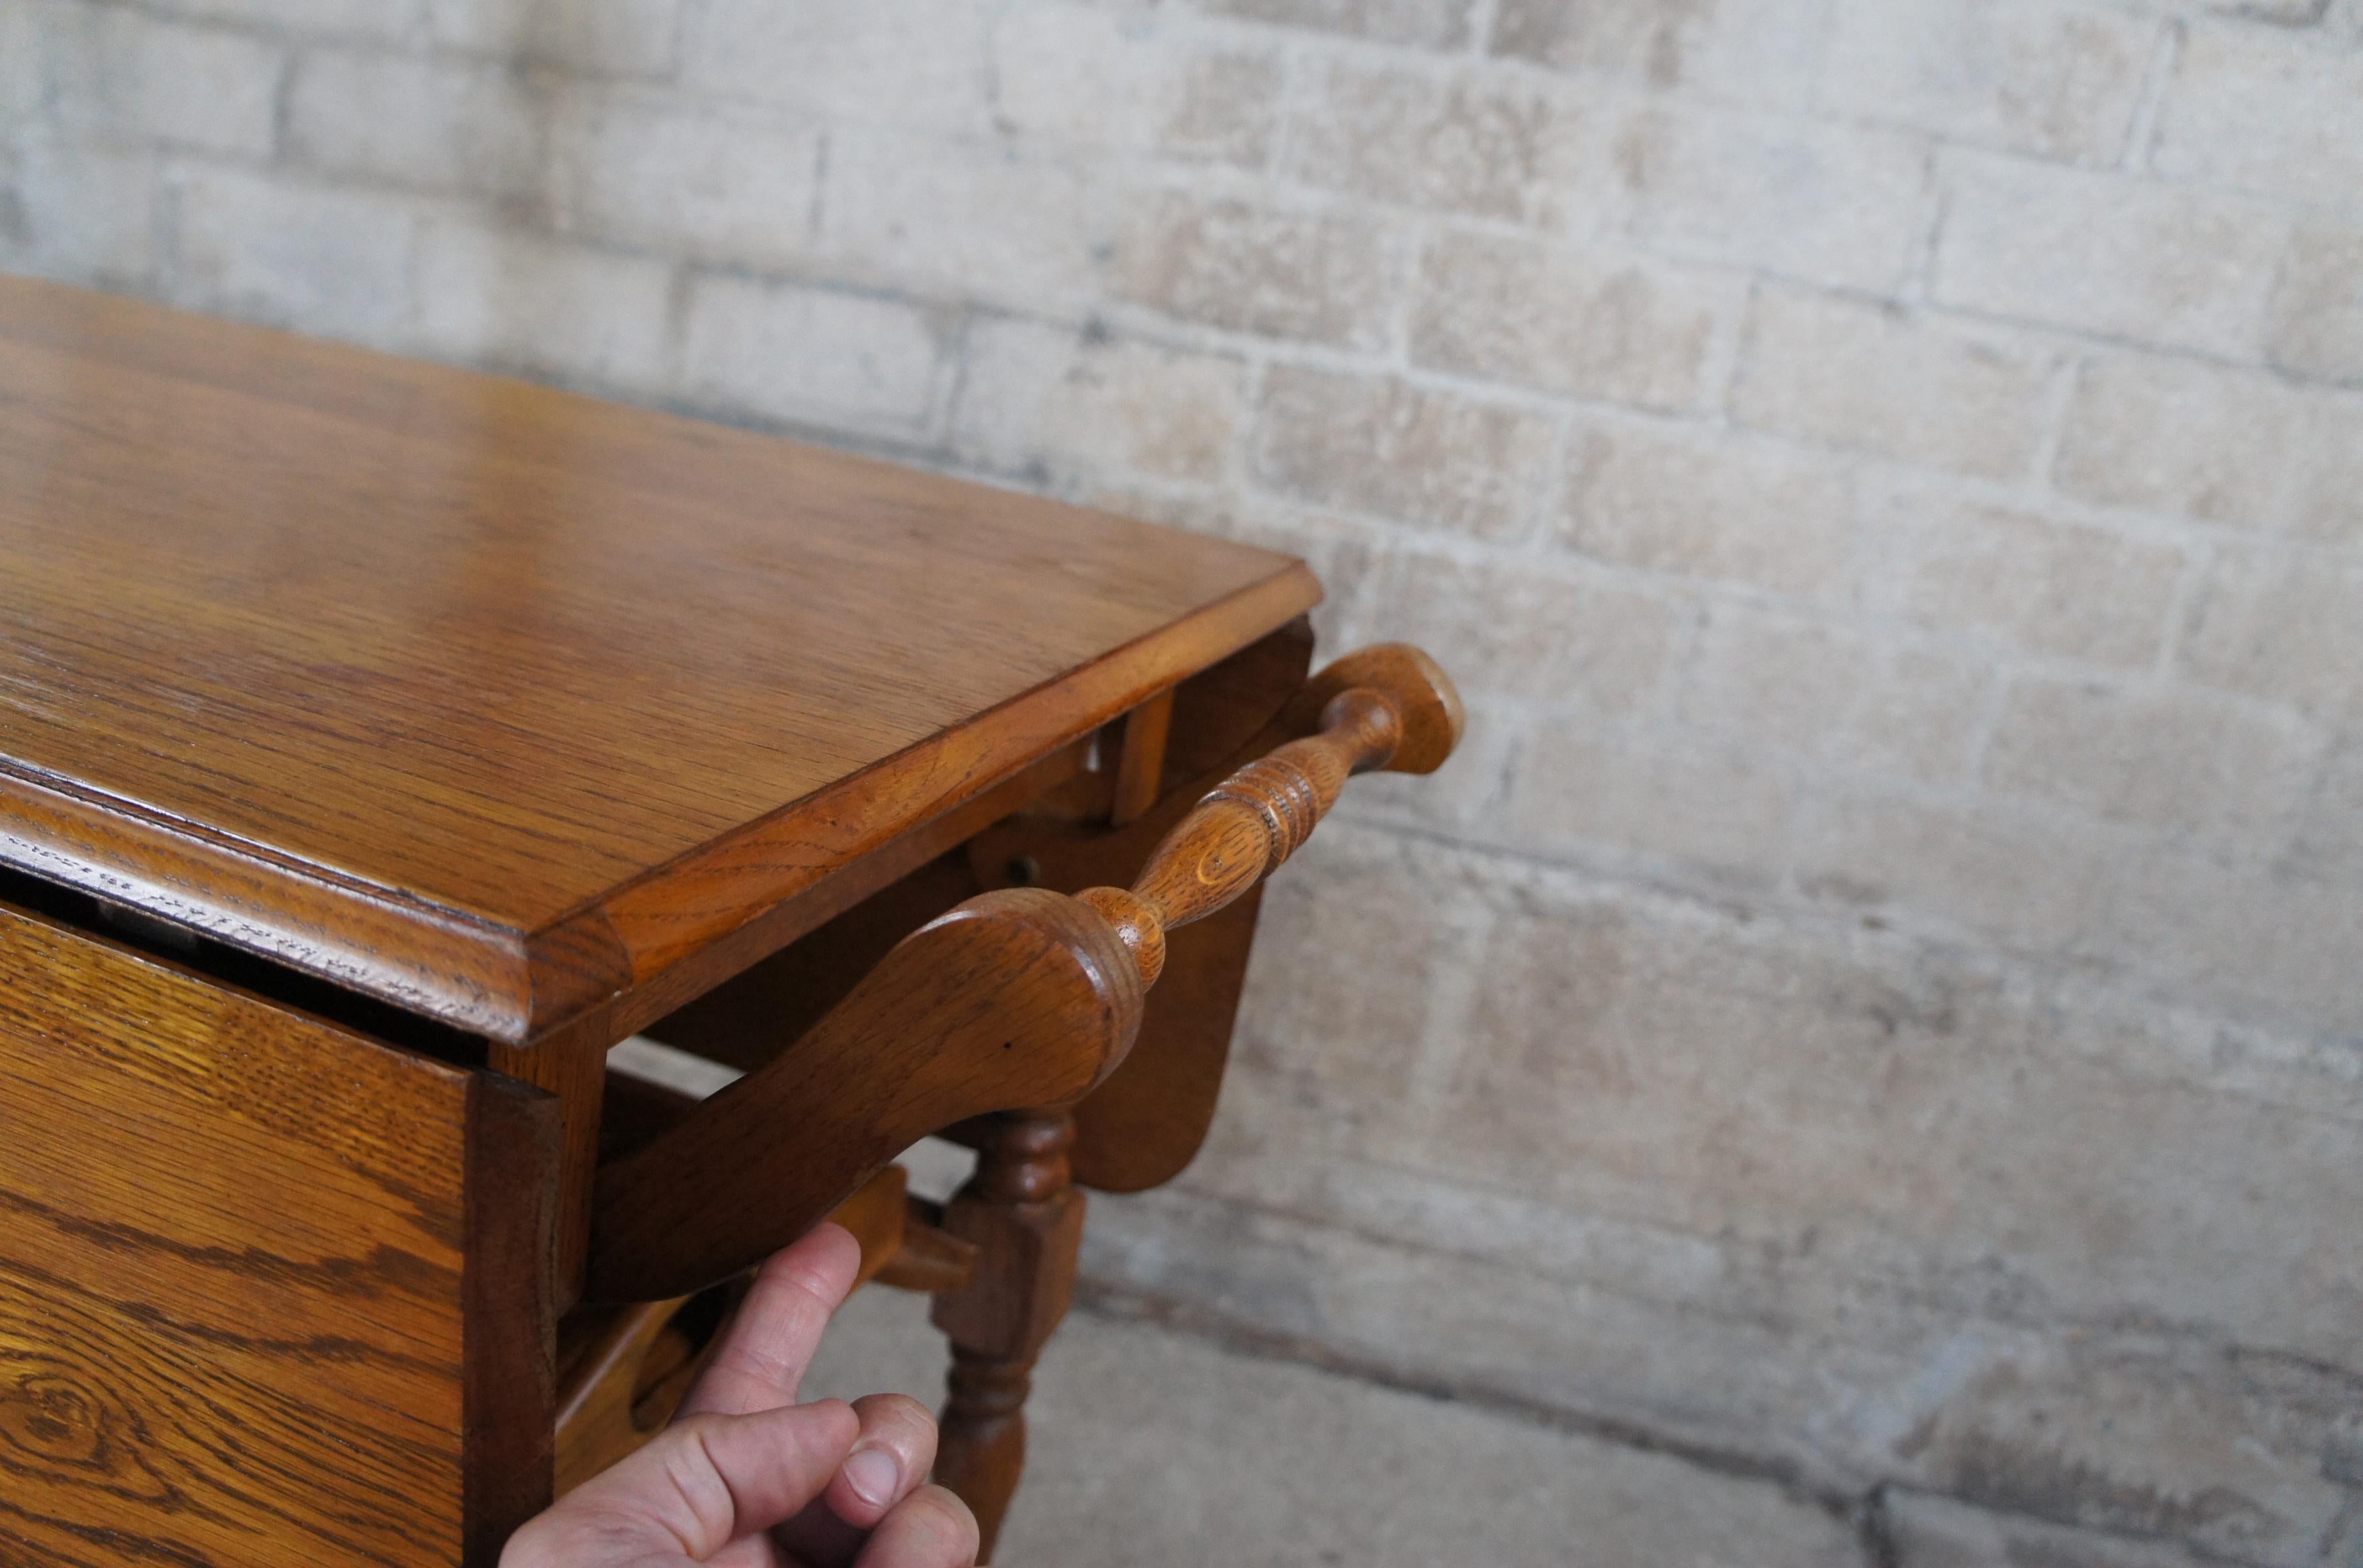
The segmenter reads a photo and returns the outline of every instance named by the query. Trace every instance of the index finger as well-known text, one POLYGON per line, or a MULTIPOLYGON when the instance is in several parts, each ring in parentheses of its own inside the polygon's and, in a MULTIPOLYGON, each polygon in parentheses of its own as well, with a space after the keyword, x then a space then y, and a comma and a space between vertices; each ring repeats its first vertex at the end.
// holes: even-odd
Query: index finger
POLYGON ((677 1419, 704 1414, 744 1415, 795 1403, 799 1384, 829 1319, 851 1289, 860 1264, 860 1247, 849 1231, 832 1223, 824 1223, 763 1264, 710 1362, 679 1408, 677 1419))

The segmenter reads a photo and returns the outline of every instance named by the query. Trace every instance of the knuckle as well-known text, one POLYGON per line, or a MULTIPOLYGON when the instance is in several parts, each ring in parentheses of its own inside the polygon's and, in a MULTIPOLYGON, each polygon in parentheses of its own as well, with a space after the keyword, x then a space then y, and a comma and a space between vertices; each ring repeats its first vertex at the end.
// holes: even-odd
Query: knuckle
POLYGON ((911 1428, 934 1428, 935 1419, 928 1408, 911 1396, 896 1393, 868 1396, 857 1402, 857 1407, 866 1419, 874 1420, 880 1424, 911 1428))

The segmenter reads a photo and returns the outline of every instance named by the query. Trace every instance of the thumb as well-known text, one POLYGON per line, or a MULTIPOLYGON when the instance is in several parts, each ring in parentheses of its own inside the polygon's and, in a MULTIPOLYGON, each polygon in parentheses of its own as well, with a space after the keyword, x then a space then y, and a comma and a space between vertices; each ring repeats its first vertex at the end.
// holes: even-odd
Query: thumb
POLYGON ((676 1422, 632 1455, 577 1488, 513 1537, 502 1568, 595 1568, 606 1564, 702 1561, 730 1542, 781 1524, 823 1493, 849 1453, 860 1426, 849 1405, 832 1399, 742 1415, 701 1415, 676 1422))

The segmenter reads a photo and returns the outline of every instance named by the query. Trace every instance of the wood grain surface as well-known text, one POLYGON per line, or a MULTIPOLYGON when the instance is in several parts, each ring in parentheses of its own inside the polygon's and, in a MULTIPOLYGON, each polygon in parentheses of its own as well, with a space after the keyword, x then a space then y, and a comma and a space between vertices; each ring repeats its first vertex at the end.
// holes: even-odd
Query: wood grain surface
MULTIPOLYGON (((1129 888, 1088 888, 1074 897, 1106 918, 1139 966, 1144 984, 1154 985, 1165 969, 1169 931, 1204 920, 1241 900, 1299 849, 1335 804, 1347 779, 1354 773, 1384 767, 1397 756, 1407 728, 1402 706, 1390 692, 1360 686, 1337 695, 1323 711, 1321 730, 1288 742, 1241 767, 1212 789, 1154 848, 1129 888)), ((1457 708, 1458 699, 1447 684, 1442 688, 1457 708)))
POLYGON ((393 1049, 129 950, 0 904, 0 1561, 112 1568, 136 1562, 239 1568, 494 1563, 505 1535, 549 1497, 552 1391, 549 1261, 557 1141, 552 1102, 520 1086, 393 1049))
MULTIPOLYGON (((1168 933, 1166 966, 1146 1007, 1135 1046, 1114 1073, 1073 1109, 1076 1135, 1069 1155, 1075 1183, 1104 1191, 1137 1191, 1171 1180, 1193 1159, 1212 1126, 1257 922, 1261 890, 1253 889, 1215 915, 1168 933)), ((971 839, 967 857, 981 888, 1009 886, 1015 871, 1035 885, 1067 893, 1130 880, 1168 832, 1230 773, 1293 736, 1272 725, 1306 682, 1313 648, 1311 628, 1300 623, 1270 635, 1176 689, 1159 800, 1145 814, 1120 824, 1019 815, 971 839)))
POLYGON ((916 1139, 973 1115, 1080 1097, 1120 1061, 1138 1025, 1143 987, 1130 957, 1101 918, 1074 900, 1041 889, 1014 889, 976 896, 907 937, 838 1005, 771 1064, 730 1084, 649 1143, 600 1163, 593 1198, 585 1297, 594 1301, 649 1300, 685 1295, 741 1271, 798 1237, 916 1139))
POLYGON ((707 425, 17 279, 0 283, 0 861, 126 901, 467 1030, 518 1043, 641 984, 926 822, 1299 614, 1319 596, 1310 573, 1287 558, 707 425))
MULTIPOLYGON (((1115 767, 1081 773, 990 815, 982 813, 955 839, 912 834, 915 841, 961 845, 937 862, 911 865, 868 897, 750 964, 661 1017, 635 1016, 634 1030, 746 1071, 764 1066, 834 1006, 904 937, 967 898, 994 888, 1041 884, 1063 892, 1130 878, 1153 845, 1224 775, 1289 736, 1264 737, 1264 730, 1304 684, 1314 646, 1311 627, 1302 616, 1188 679, 1150 705, 1163 710, 1161 797, 1148 812, 1111 830, 1117 778, 1135 751, 1133 714, 1117 723, 1115 767)), ((1141 1045, 1116 1076, 1138 1077, 1142 1054, 1163 1055, 1159 1020, 1197 1015, 1188 1006, 1155 1008, 1144 1021, 1141 1045)), ((695 974, 738 945, 736 934, 674 972, 695 974)), ((1215 1025, 1217 1043, 1228 1041, 1230 1012, 1226 1002, 1215 1025)), ((1177 945, 1193 946, 1208 926, 1187 927, 1177 945)))

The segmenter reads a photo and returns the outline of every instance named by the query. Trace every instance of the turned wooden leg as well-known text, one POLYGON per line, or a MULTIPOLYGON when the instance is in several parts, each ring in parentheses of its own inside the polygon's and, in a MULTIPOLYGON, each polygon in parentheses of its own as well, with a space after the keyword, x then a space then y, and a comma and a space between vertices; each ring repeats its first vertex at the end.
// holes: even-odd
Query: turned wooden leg
POLYGON ((1075 1128, 1069 1113, 1059 1110, 1003 1113, 971 1125, 979 1160, 975 1174, 946 1208, 944 1229, 979 1248, 967 1285, 936 1298, 932 1319, 950 1342, 949 1398, 942 1416, 936 1479, 961 1496, 976 1515, 988 1556, 1022 1472, 1026 1436, 1024 1407, 1036 1358, 1067 1311, 1075 1274, 1084 1212, 1084 1197, 1071 1183, 1069 1156, 1075 1128))

